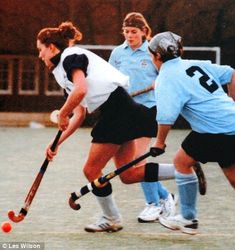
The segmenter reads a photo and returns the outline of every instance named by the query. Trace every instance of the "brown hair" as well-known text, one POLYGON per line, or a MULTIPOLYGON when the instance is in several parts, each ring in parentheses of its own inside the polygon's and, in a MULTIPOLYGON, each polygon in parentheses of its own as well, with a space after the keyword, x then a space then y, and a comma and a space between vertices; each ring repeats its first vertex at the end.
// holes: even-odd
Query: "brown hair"
POLYGON ((79 30, 79 29, 74 26, 72 22, 63 22, 56 28, 45 28, 40 31, 37 36, 37 40, 39 40, 39 41, 47 46, 49 46, 49 44, 54 44, 58 49, 62 51, 63 50, 70 45, 76 43, 82 39, 82 34, 79 30))
POLYGON ((123 28, 128 27, 135 27, 141 29, 143 31, 145 31, 145 37, 143 37, 143 40, 149 40, 151 39, 151 35, 152 31, 143 15, 141 13, 137 12, 130 12, 132 13, 128 13, 124 19, 123 24, 123 28))

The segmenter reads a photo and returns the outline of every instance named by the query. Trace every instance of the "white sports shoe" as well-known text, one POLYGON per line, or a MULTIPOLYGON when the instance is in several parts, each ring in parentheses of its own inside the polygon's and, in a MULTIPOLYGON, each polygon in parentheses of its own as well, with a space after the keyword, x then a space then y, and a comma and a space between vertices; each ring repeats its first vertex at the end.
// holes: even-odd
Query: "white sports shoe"
POLYGON ((104 216, 102 216, 98 221, 93 224, 90 224, 85 227, 85 231, 90 232, 116 232, 124 228, 123 227, 121 224, 121 219, 119 219, 113 220, 108 218, 104 216))
POLYGON ((162 212, 162 208, 159 206, 154 205, 156 204, 146 204, 146 206, 143 211, 139 214, 138 218, 138 222, 142 223, 153 222, 158 220, 162 212))
POLYGON ((169 193, 168 197, 164 200, 161 200, 160 202, 162 209, 162 215, 160 216, 166 217, 170 216, 174 216, 176 212, 176 208, 177 198, 176 196, 170 193, 169 193))
POLYGON ((198 220, 196 219, 188 220, 182 217, 183 216, 179 214, 179 215, 168 217, 161 217, 159 218, 159 222, 164 226, 170 229, 175 230, 179 230, 184 233, 193 235, 197 233, 198 225, 198 220))

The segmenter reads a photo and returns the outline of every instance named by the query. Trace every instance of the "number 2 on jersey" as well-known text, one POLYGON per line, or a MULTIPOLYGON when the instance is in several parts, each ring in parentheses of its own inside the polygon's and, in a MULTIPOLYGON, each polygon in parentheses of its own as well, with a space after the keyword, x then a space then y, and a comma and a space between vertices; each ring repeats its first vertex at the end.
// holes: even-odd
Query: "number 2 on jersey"
POLYGON ((211 93, 212 93, 218 89, 219 88, 217 83, 213 80, 210 79, 210 78, 200 67, 196 66, 192 66, 186 70, 187 76, 188 74, 191 78, 192 77, 194 76, 196 71, 197 71, 202 75, 199 79, 200 84, 208 91, 211 93), (210 82, 207 80, 211 80, 211 84, 207 83, 210 82))

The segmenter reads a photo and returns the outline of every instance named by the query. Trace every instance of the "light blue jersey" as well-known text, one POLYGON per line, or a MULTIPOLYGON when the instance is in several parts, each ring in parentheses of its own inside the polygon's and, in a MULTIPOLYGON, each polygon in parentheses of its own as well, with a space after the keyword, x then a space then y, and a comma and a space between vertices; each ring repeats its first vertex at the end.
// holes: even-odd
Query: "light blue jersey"
MULTIPOLYGON (((124 74, 130 77, 130 86, 128 92, 130 93, 144 89, 149 86, 155 81, 157 74, 156 68, 152 62, 151 57, 148 50, 148 43, 146 40, 142 45, 142 46, 135 50, 132 50, 128 45, 126 41, 121 45, 120 45, 113 50, 109 59, 109 63, 119 70, 124 74)), ((155 106, 155 99, 154 92, 153 90, 135 97, 134 98, 135 101, 144 105, 149 108, 155 106)))
POLYGON ((174 124, 177 118, 180 114, 189 122, 193 130, 200 133, 210 133, 215 134, 219 133, 230 134, 235 134, 235 103, 232 98, 228 97, 221 86, 231 81, 234 70, 229 66, 224 66, 213 64, 209 61, 191 60, 184 60, 180 58, 175 58, 177 59, 170 60, 162 64, 159 74, 156 80, 156 85, 155 92, 158 110, 157 115, 157 120, 159 124, 174 124))

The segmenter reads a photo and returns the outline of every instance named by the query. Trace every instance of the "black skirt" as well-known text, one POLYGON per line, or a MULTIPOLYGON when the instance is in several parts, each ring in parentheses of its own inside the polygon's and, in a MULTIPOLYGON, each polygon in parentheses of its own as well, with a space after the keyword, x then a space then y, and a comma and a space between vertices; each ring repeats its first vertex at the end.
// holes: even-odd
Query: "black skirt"
POLYGON ((91 135, 93 138, 92 142, 97 143, 107 143, 118 144, 120 145, 126 142, 137 138, 144 137, 156 137, 157 130, 156 113, 156 107, 148 108, 143 105, 136 103, 132 98, 122 87, 118 87, 109 97, 107 101, 100 107, 100 114, 97 122, 91 132, 91 135))
POLYGON ((186 137, 182 143, 182 147, 186 153, 194 159, 203 163, 212 162, 217 162, 222 168, 229 167, 235 163, 235 135, 217 134, 203 133, 203 134, 193 131, 191 131, 187 137, 186 137))

